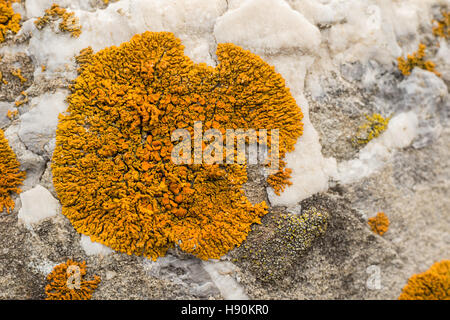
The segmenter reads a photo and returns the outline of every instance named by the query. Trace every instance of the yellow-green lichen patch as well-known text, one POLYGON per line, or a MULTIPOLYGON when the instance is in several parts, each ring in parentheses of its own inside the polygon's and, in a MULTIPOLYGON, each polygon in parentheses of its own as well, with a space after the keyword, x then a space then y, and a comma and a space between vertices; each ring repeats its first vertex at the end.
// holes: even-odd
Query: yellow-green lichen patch
POLYGON ((20 25, 21 15, 17 13, 15 13, 12 7, 12 3, 18 0, 0 0, 0 43, 5 42, 5 37, 7 32, 17 33, 21 27, 20 25))
POLYGON ((399 296, 399 300, 450 300, 450 260, 443 260, 443 261, 434 263, 429 270, 419 274, 416 274, 410 277, 407 284, 403 289, 401 295, 399 296))
POLYGON ((398 67, 402 74, 406 76, 410 75, 413 69, 416 67, 435 73, 438 77, 441 74, 436 70, 436 66, 434 62, 425 59, 426 53, 426 45, 421 43, 419 46, 418 51, 412 54, 408 54, 406 59, 403 57, 398 57, 397 62, 398 60, 398 67))
POLYGON ((390 119, 390 117, 384 118, 381 114, 375 113, 371 115, 366 115, 366 122, 359 127, 356 135, 353 139, 353 143, 357 145, 364 145, 371 141, 372 139, 377 138, 380 134, 386 130, 390 119))
POLYGON ((94 276, 94 280, 85 280, 86 272, 87 274, 85 260, 81 263, 69 259, 66 263, 63 263, 54 267, 52 271, 47 277, 47 281, 48 283, 45 288, 46 300, 90 300, 94 292, 101 280, 99 276, 94 276))
POLYGON ((73 12, 68 12, 67 9, 63 8, 56 4, 53 4, 50 8, 46 10, 44 16, 38 18, 35 22, 36 28, 41 29, 43 28, 48 24, 53 21, 60 20, 59 27, 60 31, 65 32, 69 32, 72 36, 76 38, 80 36, 81 32, 81 26, 78 19, 73 12))
MULTIPOLYGON (((118 251, 145 256, 155 259, 175 245, 203 259, 218 258, 244 241, 253 223, 259 223, 261 217, 267 213, 267 205, 263 202, 252 206, 241 189, 247 178, 246 166, 238 164, 223 165, 213 164, 174 165, 171 158, 172 148, 171 133, 176 129, 184 128, 193 134, 194 121, 203 121, 203 132, 213 127, 223 132, 227 129, 280 129, 280 157, 293 150, 296 140, 302 133, 302 113, 285 85, 284 79, 259 57, 232 44, 219 44, 217 51, 219 65, 215 68, 202 64, 195 64, 184 55, 182 43, 170 33, 158 33, 146 32, 117 47, 111 47, 94 54, 91 49, 84 50, 78 61, 82 63, 79 76, 72 86, 67 115, 61 116, 57 131, 56 147, 52 161, 53 181, 63 207, 63 214, 68 217, 77 231, 118 251)), ((287 182, 285 163, 281 162, 278 174, 283 178, 272 185, 279 192, 287 182)))
POLYGON ((12 193, 20 193, 21 191, 19 187, 22 183, 25 178, 25 172, 20 172, 20 165, 17 160, 16 156, 10 147, 6 138, 5 138, 3 130, 0 129, 0 213, 5 209, 9 212, 14 208, 15 204, 11 197, 12 193))

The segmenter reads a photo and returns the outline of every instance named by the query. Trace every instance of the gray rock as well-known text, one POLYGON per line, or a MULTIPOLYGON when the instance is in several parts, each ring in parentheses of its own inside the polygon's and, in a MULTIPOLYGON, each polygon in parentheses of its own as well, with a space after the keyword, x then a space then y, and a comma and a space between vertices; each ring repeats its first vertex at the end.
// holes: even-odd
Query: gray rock
POLYGON ((19 162, 20 162, 21 166, 20 165, 21 170, 25 170, 27 174, 23 184, 24 186, 24 190, 30 189, 37 184, 41 176, 45 169, 46 165, 46 160, 41 156, 36 154, 29 150, 26 146, 21 140, 19 136, 19 127, 15 125, 10 127, 5 131, 5 135, 9 142, 11 147, 15 153, 19 162))

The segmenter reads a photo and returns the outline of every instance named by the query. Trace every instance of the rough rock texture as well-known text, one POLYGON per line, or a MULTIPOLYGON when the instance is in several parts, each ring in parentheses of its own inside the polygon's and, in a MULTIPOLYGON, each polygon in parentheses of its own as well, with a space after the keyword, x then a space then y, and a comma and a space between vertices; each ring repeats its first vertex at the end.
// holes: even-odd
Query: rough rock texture
POLYGON ((411 275, 428 269, 434 262, 450 258, 450 113, 448 40, 433 37, 431 20, 450 8, 449 0, 319 0, 176 0, 163 2, 155 0, 82 1, 56 0, 48 1, 24 0, 13 8, 23 16, 22 29, 17 35, 9 34, 0 46, 0 71, 6 83, 0 82, 0 125, 27 175, 21 196, 13 195, 17 205, 11 214, 0 213, 0 299, 44 299, 45 277, 54 266, 69 259, 86 260, 89 275, 98 275, 103 279, 92 297, 97 299, 396 299, 411 275), (79 235, 53 202, 57 197, 52 183, 51 162, 58 114, 68 106, 64 100, 70 83, 76 76, 75 54, 89 45, 97 50, 129 40, 133 34, 148 31, 171 31, 184 42, 185 53, 195 61, 216 65, 215 50, 218 42, 232 42, 257 53, 280 72, 305 115, 305 132, 288 158, 288 166, 294 170, 293 185, 277 198, 264 180, 264 170, 258 166, 248 166, 248 181, 243 188, 252 203, 264 201, 270 204, 270 212, 252 231, 244 243, 217 261, 202 261, 174 249, 167 256, 156 261, 114 252, 79 235), (370 154, 365 146, 351 143, 359 127, 372 113, 417 120, 406 128, 415 128, 412 134, 391 128, 373 142, 370 154), (82 33, 78 40, 52 26, 37 30, 33 22, 54 2, 68 8, 80 18, 82 33), (435 62, 441 77, 417 68, 406 79, 396 67, 396 58, 414 52, 420 42, 427 45, 427 58, 435 62), (391 220, 389 230, 382 236, 372 233, 366 221, 381 211, 391 220), (349 162, 369 155, 378 157, 361 161, 367 173, 350 180, 349 162), (37 190, 49 200, 47 211, 30 197, 37 190), (383 149, 389 137, 396 141, 395 147, 383 149), (10 119, 5 114, 18 110, 18 116, 10 119), (13 75, 19 67, 25 80, 13 75), (322 212, 320 219, 310 212, 322 212), (24 221, 21 211, 30 219, 24 221))

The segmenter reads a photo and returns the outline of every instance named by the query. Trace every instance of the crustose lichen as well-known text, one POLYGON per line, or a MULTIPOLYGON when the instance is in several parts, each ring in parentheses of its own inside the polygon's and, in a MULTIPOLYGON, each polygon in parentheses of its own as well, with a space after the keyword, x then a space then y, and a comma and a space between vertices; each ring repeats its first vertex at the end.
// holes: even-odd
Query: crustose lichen
POLYGON ((384 118, 381 114, 375 113, 371 115, 366 115, 367 122, 363 124, 359 127, 355 138, 353 138, 353 143, 357 145, 364 145, 371 141, 372 139, 377 138, 380 134, 386 130, 390 119, 390 117, 384 118))
POLYGON ((256 227, 246 242, 232 253, 233 261, 239 265, 242 269, 248 270, 254 274, 258 280, 265 282, 279 281, 290 272, 292 272, 292 264, 296 263, 298 258, 305 254, 312 245, 314 241, 325 233, 328 225, 329 215, 327 211, 321 210, 311 207, 298 214, 274 212, 271 215, 264 218, 264 224, 256 227))

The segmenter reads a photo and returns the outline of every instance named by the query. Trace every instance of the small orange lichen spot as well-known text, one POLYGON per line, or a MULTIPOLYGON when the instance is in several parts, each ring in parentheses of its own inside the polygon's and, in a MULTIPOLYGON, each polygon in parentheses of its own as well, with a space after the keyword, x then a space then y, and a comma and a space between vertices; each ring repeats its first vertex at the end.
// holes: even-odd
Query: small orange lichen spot
POLYGON ((81 33, 81 26, 78 19, 73 12, 68 12, 67 9, 63 8, 56 4, 53 4, 50 8, 46 10, 44 16, 37 18, 35 24, 38 29, 41 29, 51 22, 59 19, 63 19, 62 20, 59 25, 60 31, 64 32, 68 32, 74 37, 79 37, 81 33))
POLYGON ((46 66, 45 65, 41 65, 41 71, 44 72, 46 71, 46 66))
POLYGON ((21 82, 22 83, 24 83, 28 81, 29 80, 24 77, 23 78, 22 72, 20 68, 17 69, 12 71, 11 73, 12 75, 17 77, 21 82))
POLYGON ((8 110, 7 115, 7 117, 11 120, 13 120, 18 114, 18 110, 13 110, 15 111, 8 110))
POLYGON ((368 223, 372 230, 374 232, 380 235, 382 235, 388 230, 389 226, 389 220, 385 213, 381 212, 379 212, 375 217, 369 218, 368 223))
POLYGON ((17 13, 15 13, 12 7, 12 3, 17 1, 11 0, 0 0, 0 43, 4 42, 6 33, 9 31, 13 33, 17 33, 21 27, 20 25, 21 15, 17 13))
MULTIPOLYGON (((243 242, 254 223, 258 223, 267 212, 266 202, 252 205, 240 188, 247 180, 246 166, 241 164, 208 164, 176 165, 170 157, 174 144, 170 136, 175 129, 183 128, 194 133, 194 122, 204 118, 203 131, 213 128, 228 129, 279 129, 279 147, 280 157, 293 150, 298 137, 302 134, 302 113, 280 75, 259 57, 232 44, 218 44, 217 55, 220 63, 216 68, 194 63, 186 56, 180 40, 171 33, 164 32, 158 33, 147 32, 135 36, 128 42, 93 53, 91 48, 85 49, 77 58, 80 74, 71 87, 72 93, 68 98, 69 106, 66 115, 61 115, 57 131, 56 146, 52 161, 53 182, 63 206, 63 214, 67 216, 77 231, 116 250, 130 254, 143 255, 155 259, 164 255, 169 248, 178 245, 181 249, 202 259, 218 258, 243 242)), ((289 171, 282 162, 280 172, 270 179, 275 190, 281 190, 288 181, 289 171)))
POLYGON ((410 277, 406 286, 402 290, 399 300, 450 300, 450 260, 443 260, 443 261, 434 263, 429 270, 419 274, 416 274, 410 277))
POLYGON ((5 208, 9 214, 14 208, 15 204, 11 197, 11 193, 20 193, 21 191, 19 187, 22 183, 25 178, 25 172, 21 172, 19 168, 20 166, 13 151, 10 147, 6 138, 5 138, 3 130, 0 129, 0 214, 5 208))
POLYGON ((433 35, 447 39, 449 39, 450 37, 450 11, 448 12, 442 12, 443 19, 441 20, 433 20, 437 25, 433 27, 433 35))
POLYGON ((66 263, 63 263, 54 267, 52 271, 47 277, 48 284, 45 286, 46 300, 90 300, 93 294, 101 280, 99 276, 94 276, 94 279, 88 281, 83 279, 86 274, 86 265, 85 260, 81 263, 69 259, 66 263))
POLYGON ((418 51, 412 54, 408 54, 406 59, 402 57, 398 57, 397 62, 398 60, 398 67, 402 74, 406 76, 410 75, 413 69, 416 67, 435 73, 437 76, 441 76, 440 73, 435 70, 435 64, 431 61, 425 59, 425 55, 426 45, 422 44, 419 44, 418 51))
POLYGON ((19 100, 15 101, 15 106, 18 107, 22 106, 24 104, 29 102, 28 97, 25 97, 23 100, 19 100))
POLYGON ((28 95, 26 92, 22 91, 21 94, 24 98, 25 99, 15 101, 15 106, 18 107, 19 107, 24 104, 29 102, 28 95))
POLYGON ((8 81, 7 80, 3 78, 3 75, 1 71, 0 74, 0 82, 1 82, 5 85, 9 84, 8 83, 8 81))

